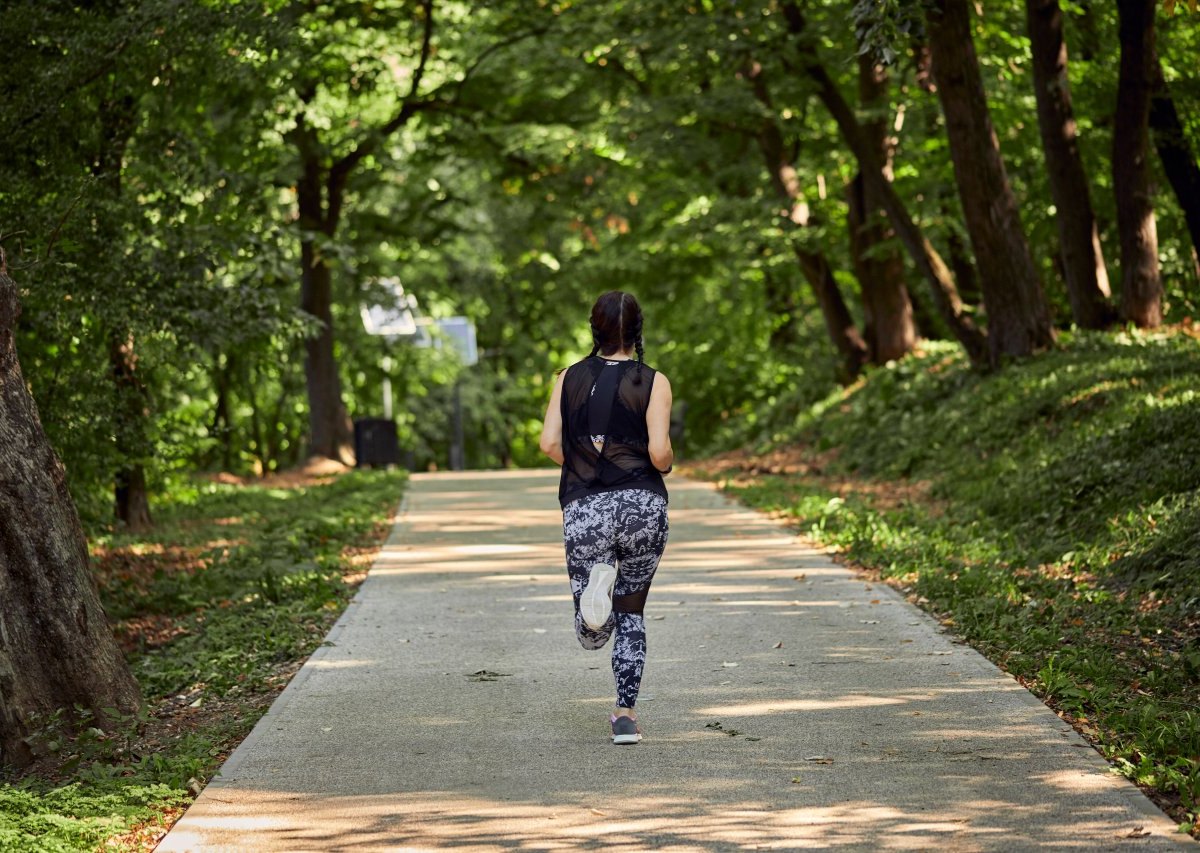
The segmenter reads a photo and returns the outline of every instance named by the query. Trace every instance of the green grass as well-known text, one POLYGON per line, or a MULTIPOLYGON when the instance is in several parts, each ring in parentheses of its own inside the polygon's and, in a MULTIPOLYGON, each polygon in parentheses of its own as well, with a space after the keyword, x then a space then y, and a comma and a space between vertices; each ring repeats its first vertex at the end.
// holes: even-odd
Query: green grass
POLYGON ((900 586, 1074 722, 1124 774, 1147 788, 1188 830, 1195 831, 1200 793, 1200 343, 1185 336, 1121 336, 1080 335, 1052 352, 987 375, 970 370, 955 349, 933 344, 929 353, 871 372, 859 385, 823 400, 761 447, 796 444, 822 468, 820 476, 743 476, 725 486, 748 504, 784 513, 812 535, 900 586))
POLYGON ((60 715, 44 720, 33 744, 44 758, 23 776, 9 768, 0 787, 0 851, 93 850, 117 840, 115 849, 144 849, 156 835, 152 830, 192 799, 187 788, 202 786, 253 726, 298 665, 314 651, 355 590, 346 575, 366 568, 349 566, 346 550, 376 545, 405 485, 404 473, 352 471, 328 483, 298 489, 191 482, 177 483, 156 511, 156 529, 143 536, 104 534, 91 539, 103 604, 127 647, 127 656, 147 702, 145 712, 109 734, 86 726, 68 731, 60 715))

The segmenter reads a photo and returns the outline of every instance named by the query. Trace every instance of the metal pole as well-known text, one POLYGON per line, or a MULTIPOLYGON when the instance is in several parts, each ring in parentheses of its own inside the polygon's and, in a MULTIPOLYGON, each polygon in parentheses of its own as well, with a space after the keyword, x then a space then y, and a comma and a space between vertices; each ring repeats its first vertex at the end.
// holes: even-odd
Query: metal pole
POLYGON ((453 441, 450 450, 450 470, 462 471, 465 467, 465 444, 459 380, 455 380, 453 391, 453 441))
POLYGON ((390 372, 392 368, 392 360, 389 356, 385 356, 382 360, 382 367, 384 372, 384 376, 382 385, 383 397, 383 415, 385 419, 391 421, 393 418, 393 402, 392 385, 390 377, 390 372))

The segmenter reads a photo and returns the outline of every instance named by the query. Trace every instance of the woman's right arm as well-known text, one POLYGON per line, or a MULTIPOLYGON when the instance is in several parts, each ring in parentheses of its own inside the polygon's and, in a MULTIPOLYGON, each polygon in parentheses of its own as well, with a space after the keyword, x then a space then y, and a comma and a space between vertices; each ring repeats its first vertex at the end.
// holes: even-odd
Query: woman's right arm
POLYGON ((669 433, 672 402, 672 389, 667 377, 660 372, 655 375, 646 413, 646 421, 649 438, 649 453, 653 466, 662 473, 668 472, 673 463, 674 456, 669 433))
POLYGON ((561 414, 561 394, 566 371, 564 370, 558 376, 545 416, 540 442, 540 449, 559 465, 564 464, 564 457, 562 449, 562 434, 563 428, 561 414))

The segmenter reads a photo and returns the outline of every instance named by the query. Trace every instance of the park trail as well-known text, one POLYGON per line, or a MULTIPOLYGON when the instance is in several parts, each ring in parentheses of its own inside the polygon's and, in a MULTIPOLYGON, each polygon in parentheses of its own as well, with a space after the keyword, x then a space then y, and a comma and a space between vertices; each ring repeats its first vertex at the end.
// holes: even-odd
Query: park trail
POLYGON ((699 851, 758 849, 931 850, 1140 850, 1197 849, 1135 786, 1117 777, 1091 746, 1025 689, 886 585, 865 581, 777 522, 729 502, 710 485, 671 477, 670 540, 646 606, 649 658, 638 708, 646 737, 637 747, 610 745, 608 715, 614 695, 608 652, 584 652, 574 638, 557 500, 557 470, 421 474, 412 477, 397 525, 360 590, 327 638, 165 839, 158 851, 238 851, 592 849, 699 851))

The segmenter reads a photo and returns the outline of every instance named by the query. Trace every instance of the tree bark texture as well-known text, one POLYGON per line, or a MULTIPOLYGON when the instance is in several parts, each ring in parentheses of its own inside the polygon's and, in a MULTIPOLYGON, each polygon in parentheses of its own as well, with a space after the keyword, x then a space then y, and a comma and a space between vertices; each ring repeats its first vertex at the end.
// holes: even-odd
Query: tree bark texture
POLYGON ((305 371, 310 413, 310 454, 322 456, 349 464, 353 462, 352 449, 352 426, 342 397, 341 384, 334 353, 334 330, 332 314, 332 286, 329 266, 318 258, 312 242, 306 240, 302 245, 302 309, 320 322, 319 331, 305 340, 305 371))
POLYGON ((968 0, 939 0, 927 12, 927 27, 935 82, 946 125, 948 141, 967 228, 977 263, 988 321, 989 357, 995 367, 1004 356, 1024 356, 1052 345, 1054 337, 1049 309, 1020 223, 1019 212, 1000 153, 998 139, 991 121, 972 35, 968 0))
MULTIPOLYGON (((861 172, 849 183, 849 227, 852 258, 860 284, 864 316, 864 331, 872 362, 880 364, 903 357, 916 345, 916 335, 912 307, 904 278, 904 260, 894 246, 886 245, 895 235, 888 223, 876 182, 867 183, 862 176, 861 172)), ((865 54, 859 54, 859 101, 872 116, 860 126, 866 142, 875 150, 884 181, 892 181, 892 146, 888 131, 887 69, 865 54)))
POLYGON ((45 436, 32 398, 21 373, 13 333, 19 310, 16 285, 0 267, 0 764, 25 765, 35 756, 24 739, 37 727, 37 717, 78 704, 91 710, 102 727, 113 720, 106 708, 132 714, 141 704, 140 692, 117 645, 101 605, 90 567, 86 540, 66 483, 64 469, 45 436))
MULTIPOLYGON (((852 317, 833 275, 832 269, 823 253, 811 251, 793 243, 793 249, 802 272, 812 288, 823 316, 827 331, 840 359, 839 373, 841 382, 848 383, 858 376, 868 357, 868 349, 852 317)), ((758 139, 772 186, 785 206, 783 216, 792 227, 801 228, 808 222, 807 208, 800 189, 798 177, 786 151, 782 134, 774 117, 774 109, 761 67, 754 63, 746 73, 756 98, 771 112, 760 125, 758 139)))
POLYGON ((1163 291, 1159 269, 1156 224, 1148 161, 1149 137, 1148 128, 1151 100, 1156 77, 1155 33, 1154 28, 1155 0, 1118 0, 1120 58, 1113 145, 1113 178, 1121 252, 1121 288, 1120 309, 1122 318, 1143 328, 1154 328, 1161 324, 1163 291))
POLYGON ((1150 107, 1149 121, 1155 144, 1166 176, 1184 213, 1193 248, 1192 254, 1198 280, 1200 280, 1200 263, 1197 259, 1200 248, 1200 166, 1187 137, 1162 70, 1161 62, 1156 58, 1154 65, 1155 85, 1150 107))
POLYGON ((795 243, 793 249, 802 271, 812 287, 820 307, 827 331, 837 348, 840 356, 839 379, 843 384, 849 384, 859 375, 868 356, 868 349, 851 315, 834 277, 832 269, 823 253, 807 251, 795 243))
POLYGON ((1102 329, 1116 319, 1108 300, 1111 292, 1091 203, 1089 187, 1078 146, 1076 124, 1073 114, 1067 70, 1067 50, 1063 35, 1063 15, 1058 0, 1026 0, 1027 25, 1031 41, 1032 63, 1038 118, 1050 187, 1055 206, 1064 278, 1074 321, 1081 328, 1102 329))

